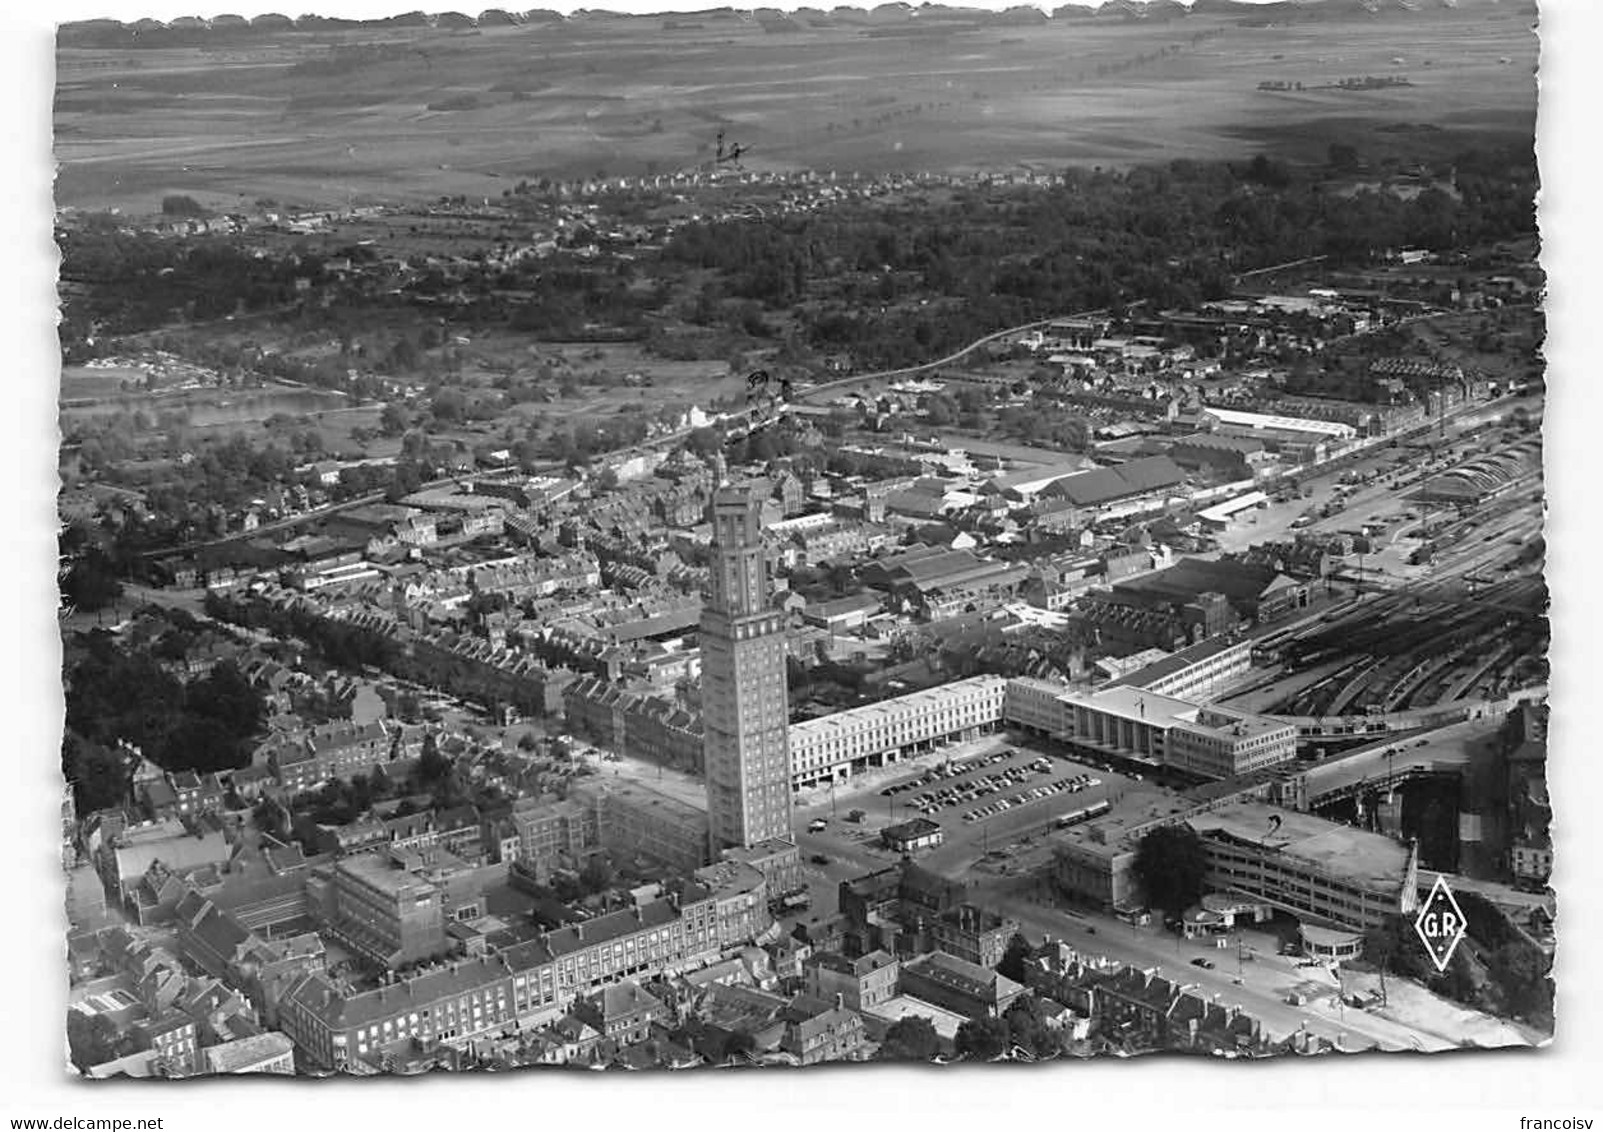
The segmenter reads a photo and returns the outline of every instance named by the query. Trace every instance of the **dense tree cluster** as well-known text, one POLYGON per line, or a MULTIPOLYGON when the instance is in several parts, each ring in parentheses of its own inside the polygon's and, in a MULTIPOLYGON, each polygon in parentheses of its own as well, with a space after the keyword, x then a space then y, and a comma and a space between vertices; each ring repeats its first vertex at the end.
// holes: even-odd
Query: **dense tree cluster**
POLYGON ((955 1039, 956 1052, 968 1060, 992 1060, 1005 1056, 1021 1056, 1042 1059, 1058 1056, 1065 1049, 1061 1032, 1048 1025, 1041 1000, 1031 995, 1019 996, 1001 1017, 985 1017, 966 1021, 959 1027, 955 1039))
POLYGON ((129 802, 133 768, 128 759, 111 746, 86 741, 68 729, 63 736, 61 755, 63 776, 72 789, 75 812, 85 816, 97 810, 117 807, 129 802))
POLYGON ((114 604, 121 595, 122 586, 116 575, 116 564, 106 551, 97 546, 89 549, 83 556, 72 562, 61 579, 60 586, 62 600, 77 609, 88 612, 99 612, 114 604))
POLYGON ((303 611, 274 609, 257 603, 245 604, 230 602, 215 593, 206 595, 205 609, 208 616, 265 631, 279 639, 296 639, 307 642, 329 665, 348 670, 360 670, 365 667, 387 668, 393 663, 399 651, 389 639, 356 627, 333 622, 303 611))
POLYGON ((933 1024, 927 1017, 915 1015, 899 1019, 888 1028, 880 1046, 878 1059, 888 1061, 912 1061, 927 1062, 932 1060, 939 1054, 941 1047, 940 1037, 933 1024))
POLYGON ((85 654, 66 673, 66 714, 68 738, 63 747, 63 764, 83 812, 122 801, 126 790, 115 748, 120 739, 139 748, 149 760, 166 770, 208 772, 236 768, 249 762, 251 738, 260 730, 264 717, 263 700, 231 661, 220 662, 206 675, 183 683, 148 652, 124 650, 105 634, 91 634, 85 654))
POLYGON ((962 1057, 972 1060, 993 1060, 1011 1052, 1011 1032, 1008 1022, 999 1017, 988 1016, 966 1020, 959 1026, 954 1041, 956 1052, 962 1057))
POLYGON ((137 1048, 132 1034, 122 1032, 109 1014, 86 1014, 76 1010, 69 1010, 67 1014, 67 1036, 69 1047, 69 1057, 74 1067, 81 1072, 133 1054, 137 1048))
POLYGON ((178 241, 147 233, 131 234, 109 225, 86 225, 60 235, 63 281, 86 285, 74 290, 67 304, 62 336, 65 345, 89 336, 92 327, 109 334, 133 333, 165 326, 175 319, 209 320, 233 314, 241 308, 250 311, 282 306, 295 300, 297 276, 317 281, 325 276, 322 261, 315 256, 256 257, 245 247, 224 236, 178 241))
POLYGON ((689 225, 677 232, 664 254, 672 261, 721 273, 730 293, 780 310, 799 305, 811 347, 847 350, 868 364, 898 364, 937 357, 1001 326, 1079 309, 1114 307, 1139 300, 1161 307, 1184 307, 1225 294, 1233 273, 1317 255, 1356 265, 1402 245, 1442 250, 1468 243, 1525 235, 1534 230, 1534 164, 1529 153, 1468 153, 1457 157, 1457 195, 1432 187, 1411 198, 1375 189, 1328 192, 1320 179, 1261 156, 1243 166, 1185 161, 1120 171, 1068 170, 1064 185, 1026 193, 962 192, 948 202, 900 211, 864 207, 776 221, 732 220, 689 225), (921 302, 934 295, 956 302, 921 302))

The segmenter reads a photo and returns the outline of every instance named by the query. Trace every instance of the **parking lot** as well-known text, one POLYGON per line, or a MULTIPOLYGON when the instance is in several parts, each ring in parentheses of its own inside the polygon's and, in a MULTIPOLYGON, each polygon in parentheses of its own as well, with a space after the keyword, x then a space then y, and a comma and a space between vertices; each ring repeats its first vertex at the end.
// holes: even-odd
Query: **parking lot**
MULTIPOLYGON (((1069 773, 1053 758, 1014 748, 1004 748, 999 751, 956 759, 931 768, 923 776, 884 788, 878 793, 888 798, 907 796, 903 804, 918 814, 944 824, 955 817, 966 823, 985 822, 1016 808, 1058 797, 1064 798, 1103 786, 1103 780, 1086 772, 1069 773)), ((1094 817, 1090 803, 1071 812, 1094 817)))
POLYGON ((807 852, 827 856, 833 865, 846 858, 866 867, 882 867, 897 858, 880 844, 879 832, 887 826, 922 817, 941 826, 942 843, 938 848, 921 850, 916 855, 931 867, 951 875, 980 865, 1012 876, 1022 868, 1025 857, 1047 843, 1040 837, 1058 825, 1091 819, 1101 807, 1113 804, 1136 780, 1090 758, 1070 757, 1035 747, 1016 736, 997 734, 956 744, 935 755, 858 777, 832 795, 826 789, 803 801, 796 831, 807 852))

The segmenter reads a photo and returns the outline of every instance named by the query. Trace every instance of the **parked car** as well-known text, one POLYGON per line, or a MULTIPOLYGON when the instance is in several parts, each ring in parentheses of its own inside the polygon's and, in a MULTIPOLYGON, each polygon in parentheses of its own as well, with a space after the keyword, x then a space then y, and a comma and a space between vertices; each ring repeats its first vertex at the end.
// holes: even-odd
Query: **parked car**
POLYGON ((830 857, 824 854, 814 854, 809 858, 812 864, 822 866, 826 866, 832 863, 830 857))
POLYGON ((1213 969, 1216 965, 1208 959, 1199 957, 1191 961, 1192 965, 1204 969, 1213 969))

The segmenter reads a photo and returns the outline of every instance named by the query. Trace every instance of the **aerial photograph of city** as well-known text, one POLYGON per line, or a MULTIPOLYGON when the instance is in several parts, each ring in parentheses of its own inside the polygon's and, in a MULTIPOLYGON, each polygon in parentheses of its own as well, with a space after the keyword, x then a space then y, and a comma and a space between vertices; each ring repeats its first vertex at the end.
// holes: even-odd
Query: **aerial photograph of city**
POLYGON ((109 18, 62 23, 54 39, 54 238, 59 257, 60 849, 67 1012, 36 1027, 83 1079, 379 1075, 543 1068, 595 1070, 1068 1061, 1165 1053, 1222 1061, 1546 1047, 1555 1040, 1555 951, 1543 433, 1546 284, 1537 227, 1535 0, 1110 0, 1050 8, 891 3, 870 7, 109 18))

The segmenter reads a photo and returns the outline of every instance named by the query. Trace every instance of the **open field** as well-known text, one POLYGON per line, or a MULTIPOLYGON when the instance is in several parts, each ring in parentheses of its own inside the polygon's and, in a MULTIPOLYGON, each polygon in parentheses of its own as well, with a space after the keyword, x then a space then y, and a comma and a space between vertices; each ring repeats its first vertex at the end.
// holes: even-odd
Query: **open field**
POLYGON ((451 194, 495 196, 521 178, 638 175, 692 168, 709 159, 718 128, 749 149, 747 168, 895 170, 1044 167, 1238 155, 1297 135, 1313 159, 1338 137, 1379 153, 1402 127, 1416 146, 1422 125, 1448 150, 1474 132, 1530 138, 1535 114, 1537 42, 1525 11, 1468 0, 1458 9, 1432 8, 1254 27, 1235 14, 1133 24, 1110 20, 1056 20, 1025 27, 973 20, 944 27, 869 27, 870 15, 792 22, 789 34, 769 34, 760 20, 712 13, 667 30, 659 19, 599 17, 548 25, 457 30, 382 28, 252 33, 212 48, 61 47, 56 109, 59 204, 152 211, 165 193, 187 193, 215 207, 267 197, 302 204, 416 200, 451 194), (1412 85, 1357 92, 1325 85, 1364 75, 1406 75, 1412 85), (1302 81, 1304 91, 1260 92, 1264 81, 1302 81))
POLYGON ((140 386, 146 376, 144 371, 129 367, 88 368, 81 366, 64 366, 60 378, 60 400, 65 401, 83 400, 116 397, 127 391, 131 382, 133 386, 140 386))
POLYGON ((679 361, 657 358, 635 343, 578 343, 537 341, 530 336, 509 331, 493 331, 475 335, 464 351, 469 360, 463 370, 465 383, 488 386, 497 377, 509 372, 525 377, 547 368, 559 377, 569 377, 581 387, 576 396, 542 403, 524 403, 523 410, 560 418, 611 415, 631 405, 650 410, 664 405, 695 404, 704 408, 718 398, 745 398, 744 374, 731 374, 727 361, 679 361), (622 382, 633 375, 651 384, 640 387, 622 382))
MULTIPOLYGON (((159 393, 119 392, 115 388, 98 390, 94 401, 62 408, 61 415, 64 421, 142 409, 154 414, 176 414, 195 428, 242 426, 264 421, 278 413, 308 417, 344 407, 344 399, 335 393, 276 385, 258 389, 230 390, 211 388, 159 393)), ((64 378, 63 400, 71 396, 64 378)), ((88 398, 87 392, 77 392, 76 397, 88 398)))

